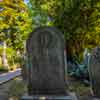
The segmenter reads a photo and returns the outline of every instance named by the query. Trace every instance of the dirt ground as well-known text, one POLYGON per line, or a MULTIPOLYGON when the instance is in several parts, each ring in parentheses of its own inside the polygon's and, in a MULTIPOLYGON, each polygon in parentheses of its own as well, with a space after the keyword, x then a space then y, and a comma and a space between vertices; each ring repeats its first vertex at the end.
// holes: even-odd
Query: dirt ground
POLYGON ((21 77, 18 77, 5 83, 1 85, 0 86, 0 100, 20 100, 18 98, 26 91, 24 86, 25 86, 23 82, 21 77))
POLYGON ((76 96, 77 96, 78 100, 100 100, 100 99, 98 99, 93 96, 92 97, 91 88, 90 86, 83 83, 83 82, 73 78, 69 77, 68 79, 69 81, 68 80, 69 84, 68 82, 69 88, 69 90, 73 92, 75 92, 76 96))

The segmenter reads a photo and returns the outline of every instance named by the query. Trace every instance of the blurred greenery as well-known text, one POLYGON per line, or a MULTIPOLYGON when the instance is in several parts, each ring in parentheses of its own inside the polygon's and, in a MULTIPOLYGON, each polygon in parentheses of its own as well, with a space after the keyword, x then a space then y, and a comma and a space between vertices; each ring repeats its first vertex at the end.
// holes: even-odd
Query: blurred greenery
MULTIPOLYGON (((96 46, 100 45, 100 40, 99 42, 100 34, 100 22, 99 24, 100 20, 100 0, 41 0, 29 0, 30 2, 29 1, 30 6, 30 10, 32 9, 33 13, 35 11, 39 14, 36 14, 41 16, 41 19, 43 15, 47 17, 49 17, 51 25, 58 27, 63 33, 66 41, 67 56, 69 57, 75 55, 73 56, 81 57, 80 54, 82 55, 84 48, 89 48, 90 50, 96 46)), ((36 17, 34 15, 34 14, 31 14, 32 18, 36 17)), ((40 25, 41 25, 45 22, 43 22, 41 20, 40 25)), ((47 25, 46 22, 45 25, 47 25)))
POLYGON ((23 42, 27 37, 29 32, 30 34, 31 30, 31 25, 32 21, 30 20, 33 20, 29 17, 28 10, 28 9, 23 0, 11 0, 13 1, 9 0, 2 0, 4 1, 0 1, 0 19, 1 17, 0 22, 0 39, 1 41, 5 41, 7 42, 7 46, 11 46, 10 47, 12 46, 15 50, 17 49, 21 49, 23 46, 23 42))
MULTIPOLYGON (((66 44, 67 56, 69 58, 74 56, 75 57, 79 59, 79 61, 82 61, 84 48, 88 48, 90 50, 96 46, 100 45, 100 40, 99 42, 100 34, 100 0, 41 0, 29 0, 29 1, 26 5, 24 1, 25 0, 4 0, 0 1, 0 44, 6 41, 7 48, 6 50, 8 61, 9 64, 12 65, 16 62, 21 63, 22 56, 23 56, 25 52, 24 51, 25 42, 28 37, 29 33, 37 27, 40 26, 54 26, 60 29, 64 35, 66 44), (19 51, 19 56, 18 54, 19 51)), ((3 50, 2 47, 0 47, 0 54, 3 50)))
POLYGON ((8 72, 8 69, 5 69, 4 66, 0 66, 0 73, 7 72, 8 72))
MULTIPOLYGON (((20 65, 22 62, 23 61, 22 56, 21 54, 17 54, 17 51, 12 48, 10 48, 10 47, 6 49, 7 56, 9 67, 9 69, 15 69, 19 67, 20 67, 20 65)), ((1 46, 0 49, 0 56, 2 57, 3 48, 1 46)), ((4 66, 2 64, 2 60, 0 63, 1 63, 0 66, 4 66)))
POLYGON ((1 1, 0 2, 0 54, 2 57, 1 56, 2 61, 5 61, 3 57, 4 53, 4 48, 2 44, 3 43, 5 42, 6 44, 5 55, 7 58, 7 63, 9 63, 9 66, 16 64, 14 63, 19 63, 23 60, 21 60, 21 56, 23 55, 25 40, 27 39, 28 35, 32 30, 32 21, 31 17, 29 17, 28 7, 27 6, 24 1, 25 0, 3 0, 1 1), (20 54, 19 56, 17 52, 21 53, 20 54))

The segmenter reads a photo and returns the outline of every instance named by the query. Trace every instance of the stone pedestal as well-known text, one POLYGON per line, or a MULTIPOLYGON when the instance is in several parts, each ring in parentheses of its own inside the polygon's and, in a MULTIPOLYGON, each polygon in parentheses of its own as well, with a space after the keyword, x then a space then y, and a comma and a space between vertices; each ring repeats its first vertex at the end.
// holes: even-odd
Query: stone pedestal
POLYGON ((65 96, 66 95, 58 95, 60 96, 54 95, 53 96, 47 95, 42 96, 44 95, 35 95, 31 96, 27 95, 22 96, 21 100, 78 100, 75 94, 76 93, 69 93, 69 94, 65 96))

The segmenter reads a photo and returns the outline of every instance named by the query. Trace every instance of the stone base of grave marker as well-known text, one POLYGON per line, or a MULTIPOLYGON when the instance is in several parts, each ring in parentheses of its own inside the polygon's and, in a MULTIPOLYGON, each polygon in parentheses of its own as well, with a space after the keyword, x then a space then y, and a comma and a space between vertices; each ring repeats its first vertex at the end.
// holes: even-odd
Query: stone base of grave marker
POLYGON ((27 95, 22 96, 21 100, 78 100, 75 94, 76 93, 70 93, 67 95, 58 95, 60 96, 52 95, 54 96, 48 95, 43 95, 45 96, 41 95, 35 95, 31 96, 27 95))

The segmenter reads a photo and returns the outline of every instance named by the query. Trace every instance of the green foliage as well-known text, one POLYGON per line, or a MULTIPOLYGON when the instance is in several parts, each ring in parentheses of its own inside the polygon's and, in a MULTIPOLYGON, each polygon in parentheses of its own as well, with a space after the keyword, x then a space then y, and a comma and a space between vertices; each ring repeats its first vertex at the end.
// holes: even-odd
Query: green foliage
MULTIPOLYGON (((19 64, 22 60, 21 59, 21 55, 20 57, 17 53, 18 50, 23 56, 24 45, 24 41, 27 39, 28 35, 32 30, 32 20, 29 16, 28 8, 26 4, 25 6, 24 0, 1 0, 0 3, 0 43, 1 41, 3 42, 5 41, 7 45, 7 47, 6 51, 9 65, 13 65, 16 61, 16 63, 19 62, 19 64)), ((2 46, 0 49, 0 54, 2 57, 3 50, 2 46)))
MULTIPOLYGON (((70 56, 74 55, 79 56, 80 53, 83 52, 84 48, 88 48, 90 49, 100 44, 99 37, 100 39, 100 31, 99 33, 100 27, 99 29, 100 23, 99 24, 100 18, 100 9, 99 11, 100 5, 100 0, 41 0, 29 0, 33 8, 34 6, 42 12, 49 16, 52 20, 53 18, 52 25, 53 25, 57 27, 63 32, 65 37, 66 43, 67 52, 68 56, 70 56)), ((38 12, 36 13, 41 13, 39 12, 38 12)), ((34 10, 35 12, 35 9, 34 10)))
POLYGON ((8 48, 6 49, 7 55, 7 57, 9 65, 13 65, 15 61, 17 56, 16 51, 12 48, 8 48))
MULTIPOLYGON (((14 48, 13 50, 13 46, 11 49, 11 47, 7 47, 9 48, 6 48, 7 58, 8 59, 8 63, 10 66, 9 67, 15 64, 16 63, 21 63, 22 61, 22 59, 21 54, 17 54, 17 52, 14 48)), ((0 47, 0 55, 2 56, 3 49, 4 48, 0 47)))
POLYGON ((36 27, 48 25, 51 26, 52 24, 47 13, 44 11, 42 11, 40 7, 37 6, 40 6, 36 4, 35 0, 30 0, 29 4, 28 2, 28 6, 29 10, 28 8, 30 16, 32 19, 32 28, 34 29, 36 27))
POLYGON ((0 65, 0 73, 3 72, 8 72, 8 68, 7 70, 4 66, 0 65))
POLYGON ((27 7, 24 2, 23 0, 3 0, 1 1, 0 2, 0 41, 5 41, 3 40, 7 41, 7 45, 10 46, 11 46, 15 49, 22 49, 23 47, 23 39, 24 41, 27 37, 29 32, 30 34, 31 30, 31 23, 32 21, 30 17, 29 19, 29 15, 28 12, 27 7))

